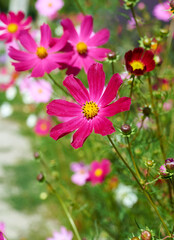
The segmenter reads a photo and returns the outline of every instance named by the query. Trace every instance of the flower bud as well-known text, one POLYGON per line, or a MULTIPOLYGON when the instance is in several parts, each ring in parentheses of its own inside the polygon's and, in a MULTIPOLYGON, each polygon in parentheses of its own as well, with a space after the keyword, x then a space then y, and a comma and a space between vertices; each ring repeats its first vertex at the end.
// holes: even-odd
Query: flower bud
POLYGON ((151 108, 149 107, 145 107, 144 106, 143 111, 144 116, 148 116, 147 117, 151 114, 151 108))
POLYGON ((174 0, 171 0, 170 2, 170 6, 173 11, 174 8, 174 0))
POLYGON ((165 164, 163 164, 162 166, 161 164, 160 170, 159 168, 160 174, 161 176, 165 177, 169 175, 169 173, 167 172, 165 164))
POLYGON ((158 55, 157 54, 154 58, 154 60, 156 64, 156 66, 161 66, 161 65, 163 62, 162 58, 158 55))
POLYGON ((107 56, 109 60, 115 60, 116 58, 116 53, 113 51, 112 51, 108 53, 107 56))
POLYGON ((169 158, 165 160, 165 166, 168 171, 172 171, 173 173, 174 169, 174 159, 173 158, 169 158))
POLYGON ((133 5, 133 3, 129 2, 127 2, 126 5, 126 7, 131 8, 133 5))
POLYGON ((131 129, 130 125, 126 124, 124 124, 121 126, 121 130, 124 135, 129 135, 131 133, 131 129))
POLYGON ((167 35, 169 32, 169 30, 164 28, 159 30, 161 31, 160 32, 161 36, 167 36, 167 35))
POLYGON ((43 173, 39 173, 37 176, 37 179, 39 182, 43 182, 45 179, 43 173))
POLYGON ((34 153, 34 158, 37 159, 40 157, 40 154, 37 152, 34 153))
POLYGON ((146 163, 147 166, 149 167, 153 167, 154 163, 155 162, 151 160, 147 160, 146 163))
POLYGON ((151 45, 151 39, 146 37, 143 41, 144 46, 146 47, 150 47, 151 45))
POLYGON ((137 237, 133 237, 133 238, 130 239, 132 240, 141 240, 137 237))
POLYGON ((141 235, 142 240, 151 240, 152 238, 152 236, 150 232, 146 230, 142 232, 141 235))

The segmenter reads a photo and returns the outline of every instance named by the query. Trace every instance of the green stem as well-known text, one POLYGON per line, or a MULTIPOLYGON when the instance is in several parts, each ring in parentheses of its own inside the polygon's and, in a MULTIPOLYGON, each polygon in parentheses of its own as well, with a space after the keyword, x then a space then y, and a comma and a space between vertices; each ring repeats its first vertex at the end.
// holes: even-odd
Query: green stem
POLYGON ((137 183, 143 192, 149 202, 150 205, 152 206, 160 220, 168 235, 171 235, 169 230, 163 219, 160 214, 157 208, 148 192, 146 191, 139 181, 136 175, 132 169, 130 167, 126 161, 122 156, 118 150, 114 143, 109 135, 107 135, 108 138, 117 155, 119 156, 122 161, 131 173, 135 179, 137 183))
POLYGON ((160 144, 161 151, 163 156, 164 160, 166 160, 166 154, 164 148, 163 141, 163 137, 161 131, 159 119, 158 112, 156 110, 155 102, 154 100, 152 88, 151 79, 150 74, 148 74, 148 81, 149 89, 151 100, 152 107, 154 114, 157 128, 157 132, 160 144))
POLYGON ((78 0, 75 0, 76 3, 80 11, 80 13, 81 11, 84 16, 86 15, 78 0))
POLYGON ((141 175, 140 177, 139 171, 134 158, 133 154, 131 150, 131 145, 128 137, 126 137, 128 145, 128 149, 132 162, 134 166, 134 168, 139 179, 140 181, 141 179, 141 175))
POLYGON ((71 225, 75 235, 77 239, 77 240, 81 240, 80 236, 77 229, 73 219, 71 216, 71 215, 68 210, 62 199, 58 194, 56 191, 48 181, 47 180, 45 181, 49 188, 51 189, 52 193, 54 193, 56 197, 60 203, 60 204, 62 207, 71 225))
POLYGON ((116 73, 115 72, 114 65, 114 61, 112 59, 111 63, 112 67, 112 74, 116 73))
POLYGON ((68 96, 70 96, 72 99, 72 97, 60 84, 59 86, 59 82, 58 84, 53 77, 49 74, 47 74, 53 83, 59 88, 68 96))
POLYGON ((129 9, 131 9, 132 14, 135 21, 137 30, 139 35, 139 37, 143 37, 142 36, 139 25, 138 24, 135 13, 133 6, 129 9))

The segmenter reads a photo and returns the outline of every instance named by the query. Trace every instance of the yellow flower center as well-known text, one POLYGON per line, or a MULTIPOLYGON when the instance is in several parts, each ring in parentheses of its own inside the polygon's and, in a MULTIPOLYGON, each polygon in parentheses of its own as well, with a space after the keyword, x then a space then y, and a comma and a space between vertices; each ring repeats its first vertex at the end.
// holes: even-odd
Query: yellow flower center
POLYGON ((46 58, 48 54, 46 49, 44 47, 40 46, 41 47, 37 47, 37 52, 36 53, 39 58, 42 59, 46 58))
POLYGON ((82 112, 87 119, 91 119, 97 115, 99 110, 99 108, 97 104, 95 102, 91 101, 90 102, 86 102, 82 108, 82 112))
POLYGON ((10 23, 7 28, 7 30, 11 33, 15 33, 18 29, 18 25, 14 23, 10 23))
POLYGON ((96 175, 94 176, 100 177, 102 175, 103 171, 103 170, 99 168, 97 169, 96 169, 94 173, 96 175))
POLYGON ((43 91, 40 87, 38 90, 39 95, 40 94, 44 92, 43 91))
POLYGON ((48 3, 48 7, 52 7, 52 3, 48 3))
POLYGON ((87 45, 83 42, 79 42, 76 46, 76 48, 79 54, 85 54, 87 51, 87 45))
POLYGON ((40 128, 43 132, 44 131, 47 129, 47 125, 44 123, 43 122, 40 126, 40 128))
POLYGON ((140 61, 134 60, 134 61, 130 63, 130 64, 133 69, 133 71, 138 70, 143 70, 145 65, 140 61))

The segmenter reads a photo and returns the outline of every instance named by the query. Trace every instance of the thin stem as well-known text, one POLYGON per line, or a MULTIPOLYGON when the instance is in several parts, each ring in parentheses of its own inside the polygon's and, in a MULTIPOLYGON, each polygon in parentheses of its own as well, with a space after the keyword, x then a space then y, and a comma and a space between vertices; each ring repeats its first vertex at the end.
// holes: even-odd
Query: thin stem
POLYGON ((139 179, 140 181, 141 179, 141 175, 140 177, 139 171, 134 158, 133 154, 131 150, 131 144, 128 137, 126 137, 128 145, 128 149, 132 162, 134 166, 135 171, 139 179))
POLYGON ((159 137, 161 151, 163 156, 164 160, 166 160, 166 154, 164 149, 163 140, 163 139, 160 126, 158 113, 157 113, 154 99, 152 89, 152 87, 150 75, 149 73, 148 77, 149 93, 150 91, 151 102, 155 118, 157 129, 158 139, 159 137))
POLYGON ((136 24, 137 32, 138 30, 139 37, 143 37, 142 36, 139 25, 138 24, 135 13, 133 6, 130 7, 132 8, 130 8, 134 19, 136 24))
POLYGON ((45 181, 49 188, 51 189, 52 193, 54 193, 56 197, 60 203, 69 221, 71 225, 75 235, 77 239, 77 240, 81 240, 80 236, 77 229, 73 219, 71 216, 71 215, 68 210, 62 199, 56 191, 48 181, 47 180, 45 181))
POLYGON ((53 77, 49 74, 47 74, 53 83, 59 88, 67 95, 71 97, 72 97, 60 84, 59 86, 59 82, 58 84, 53 77))
POLYGON ((108 138, 117 155, 119 156, 122 161, 131 173, 135 179, 137 183, 145 195, 147 199, 149 202, 149 203, 154 209, 160 220, 168 235, 171 235, 169 230, 163 219, 160 214, 157 208, 148 192, 146 191, 139 181, 135 173, 130 167, 126 161, 122 156, 118 150, 114 143, 109 135, 107 135, 108 138))
POLYGON ((80 11, 80 13, 81 11, 84 16, 86 15, 78 0, 75 0, 76 4, 78 7, 80 11))
POLYGON ((143 126, 145 118, 145 116, 143 116, 141 123, 141 124, 138 130, 131 141, 131 144, 134 140, 135 142, 135 140, 139 134, 143 126))
POLYGON ((112 67, 112 74, 116 73, 115 72, 114 65, 114 61, 112 59, 111 63, 112 67))

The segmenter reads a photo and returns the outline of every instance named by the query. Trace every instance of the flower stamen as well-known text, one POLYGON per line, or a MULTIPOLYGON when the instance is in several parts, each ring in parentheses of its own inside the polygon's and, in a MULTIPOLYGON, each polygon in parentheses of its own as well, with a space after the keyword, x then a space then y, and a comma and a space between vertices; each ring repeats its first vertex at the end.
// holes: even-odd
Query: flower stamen
POLYGON ((18 25, 14 23, 10 23, 7 27, 7 30, 11 33, 15 33, 18 29, 18 25))
POLYGON ((99 169, 96 169, 94 173, 96 177, 100 177, 103 173, 103 170, 101 168, 97 168, 99 169))
POLYGON ((48 54, 46 49, 44 47, 40 46, 41 47, 37 47, 37 52, 36 53, 39 58, 42 59, 46 58, 48 54))
POLYGON ((99 111, 99 107, 98 106, 95 102, 91 101, 90 102, 86 102, 82 108, 82 112, 87 119, 91 119, 95 117, 97 115, 99 111))
POLYGON ((76 46, 77 52, 82 55, 82 54, 86 54, 87 50, 87 45, 83 42, 79 42, 76 46))
POLYGON ((130 64, 133 69, 133 71, 138 70, 144 70, 145 65, 144 64, 144 63, 140 61, 135 60, 130 63, 130 64))

